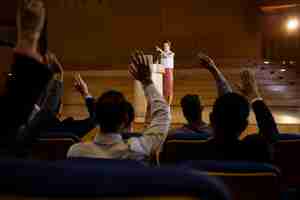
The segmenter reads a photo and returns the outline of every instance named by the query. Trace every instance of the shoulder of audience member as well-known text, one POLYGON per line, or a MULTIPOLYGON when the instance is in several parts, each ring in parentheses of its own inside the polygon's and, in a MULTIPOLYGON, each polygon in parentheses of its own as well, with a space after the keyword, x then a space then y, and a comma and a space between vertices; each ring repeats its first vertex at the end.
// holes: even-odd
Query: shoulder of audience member
POLYGON ((73 157, 78 157, 84 155, 86 151, 87 152, 90 149, 93 144, 94 143, 90 143, 80 142, 81 143, 77 143, 71 146, 68 151, 68 156, 73 157))
POLYGON ((169 130, 168 135, 173 135, 178 133, 182 133, 186 132, 184 126, 183 127, 175 128, 169 130))
POLYGON ((242 141, 246 144, 251 144, 260 146, 263 145, 269 145, 269 143, 265 138, 260 135, 256 134, 252 134, 254 135, 249 135, 245 137, 242 141))

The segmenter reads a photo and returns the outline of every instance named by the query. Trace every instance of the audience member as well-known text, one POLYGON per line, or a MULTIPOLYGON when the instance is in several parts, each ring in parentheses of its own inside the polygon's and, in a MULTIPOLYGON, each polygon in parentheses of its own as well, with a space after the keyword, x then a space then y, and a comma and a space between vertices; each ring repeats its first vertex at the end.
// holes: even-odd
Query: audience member
POLYGON ((188 94, 182 98, 180 103, 181 105, 182 111, 185 118, 188 123, 179 128, 172 130, 169 132, 169 136, 176 134, 200 134, 204 135, 208 137, 212 135, 212 129, 207 123, 203 121, 202 116, 203 107, 201 104, 200 98, 198 95, 194 95, 188 94))
MULTIPOLYGON (((180 133, 196 133, 204 135, 208 137, 212 135, 212 129, 207 123, 203 121, 203 107, 201 103, 199 95, 192 95, 190 94, 185 96, 181 100, 181 107, 185 118, 188 123, 182 127, 177 129, 171 130, 169 133, 169 135, 180 133)), ((205 67, 213 76, 215 80, 217 87, 218 95, 219 97, 227 93, 232 92, 231 86, 230 85, 222 73, 217 67, 213 60, 209 57, 199 52, 198 57, 201 65, 205 67)))
POLYGON ((214 137, 203 144, 199 146, 199 159, 210 160, 242 160, 264 162, 272 161, 272 144, 277 141, 278 135, 279 133, 275 122, 271 113, 259 93, 257 84, 255 78, 254 72, 249 69, 246 69, 241 73, 242 83, 240 90, 245 97, 235 93, 228 93, 218 98, 215 103, 210 118, 211 124, 214 131, 214 137), (239 140, 239 137, 243 131, 248 127, 248 119, 250 111, 250 102, 256 117, 259 131, 258 135, 247 137, 243 140, 239 140))
MULTIPOLYGON (((90 114, 90 115, 87 119, 79 120, 75 120, 71 117, 64 120, 60 120, 61 100, 63 93, 63 67, 55 56, 56 55, 48 53, 52 62, 51 64, 59 69, 59 73, 55 74, 53 79, 51 80, 39 101, 35 106, 35 111, 32 115, 30 119, 33 124, 37 124, 40 128, 35 130, 39 132, 37 135, 41 134, 43 136, 51 136, 51 133, 70 133, 81 138, 85 135, 90 131, 95 128, 94 113, 93 109, 94 109, 93 101, 87 96, 82 96, 85 98, 86 106, 90 114)), ((75 87, 78 91, 78 86, 79 82, 77 77, 74 78, 75 87)))
MULTIPOLYGON (((76 89, 86 101, 87 102, 89 102, 89 106, 87 106, 89 110, 89 112, 92 118, 95 119, 96 117, 94 102, 95 101, 94 98, 90 92, 86 83, 82 78, 80 74, 77 74, 74 79, 75 80, 75 84, 74 84, 76 89)), ((129 133, 133 132, 133 128, 132 124, 134 120, 135 116, 134 108, 133 107, 130 103, 126 101, 125 104, 126 111, 128 116, 128 123, 126 124, 125 125, 123 130, 121 131, 124 133, 129 133)), ((119 95, 119 96, 125 100, 127 100, 126 99, 122 93, 115 91, 113 92, 119 95)))
POLYGON ((18 11, 17 22, 17 27, 18 35, 16 47, 14 51, 14 59, 10 71, 10 75, 6 83, 6 89, 1 99, 1 105, 3 106, 1 118, 3 125, 2 133, 0 154, 15 154, 18 144, 19 139, 24 137, 18 135, 17 133, 22 124, 26 123, 34 107, 34 105, 39 98, 42 92, 47 86, 53 75, 53 69, 43 62, 43 58, 38 49, 38 42, 41 35, 41 32, 44 26, 46 12, 43 2, 38 0, 30 0, 24 2, 18 11))
POLYGON ((157 90, 154 85, 151 79, 151 74, 149 60, 143 53, 136 53, 132 56, 131 63, 130 72, 134 78, 142 83, 147 100, 151 107, 151 123, 144 131, 142 136, 137 138, 132 138, 128 140, 123 140, 121 134, 125 128, 129 127, 129 122, 132 121, 132 116, 128 116, 128 103, 121 93, 114 91, 109 91, 101 95, 101 96, 96 103, 96 120, 100 127, 101 132, 97 134, 93 142, 76 144, 71 147, 67 155, 69 157, 88 157, 112 159, 122 159, 149 160, 152 154, 159 150, 167 134, 171 119, 169 106, 157 90))

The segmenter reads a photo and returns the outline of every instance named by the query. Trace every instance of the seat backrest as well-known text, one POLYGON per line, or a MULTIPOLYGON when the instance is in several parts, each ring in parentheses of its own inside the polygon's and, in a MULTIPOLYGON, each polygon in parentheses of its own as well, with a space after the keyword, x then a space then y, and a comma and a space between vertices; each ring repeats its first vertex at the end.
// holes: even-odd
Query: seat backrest
POLYGON ((59 160, 66 159, 66 156, 69 149, 73 144, 74 144, 78 142, 72 138, 39 138, 33 143, 32 147, 31 156, 33 159, 46 160, 59 160))
POLYGON ((193 160, 193 156, 195 152, 198 152, 198 148, 200 144, 202 144, 207 141, 205 140, 193 140, 195 139, 189 140, 185 139, 183 140, 171 139, 165 141, 162 152, 160 153, 159 158, 160 163, 175 163, 188 160, 193 160))
POLYGON ((300 161, 298 158, 298 154, 300 151, 300 140, 299 135, 286 135, 284 136, 280 136, 282 137, 280 141, 274 145, 274 164, 278 166, 281 169, 282 173, 282 183, 287 186, 299 186, 300 184, 300 161))
POLYGON ((279 185, 280 177, 280 173, 279 169, 273 166, 268 164, 254 163, 250 162, 218 161, 190 161, 183 165, 185 167, 207 172, 209 176, 221 178, 228 187, 234 200, 254 200, 279 199, 280 195, 280 183, 279 185))
POLYGON ((279 135, 279 139, 280 141, 293 140, 300 140, 300 133, 282 133, 279 135))
MULTIPOLYGON (((114 196, 110 197, 100 197, 96 198, 82 197, 77 197, 72 199, 81 200, 86 200, 90 199, 99 200, 142 200, 140 199, 147 200, 201 200, 203 199, 196 197, 198 196, 186 195, 171 195, 151 196, 145 196, 141 195, 139 196, 135 196, 127 197, 129 196, 117 197, 114 196)), ((23 196, 9 195, 7 196, 0 196, 0 200, 48 200, 52 198, 44 197, 33 197, 23 196)), ((62 197, 63 198, 54 198, 54 200, 70 200, 70 198, 66 198, 62 197)))
POLYGON ((183 133, 180 132, 172 134, 167 137, 167 140, 206 140, 210 138, 210 135, 209 134, 205 132, 193 133, 194 132, 188 133, 183 133))
POLYGON ((229 199, 228 193, 224 190, 225 186, 217 180, 206 175, 195 174, 182 169, 166 168, 154 168, 146 167, 135 162, 132 163, 119 161, 101 160, 86 161, 88 162, 75 160, 54 162, 25 160, 0 160, 0 191, 1 195, 0 199, 18 199, 39 200, 55 198, 56 199, 112 199, 167 199, 175 197, 185 199, 216 200, 224 200, 229 199))

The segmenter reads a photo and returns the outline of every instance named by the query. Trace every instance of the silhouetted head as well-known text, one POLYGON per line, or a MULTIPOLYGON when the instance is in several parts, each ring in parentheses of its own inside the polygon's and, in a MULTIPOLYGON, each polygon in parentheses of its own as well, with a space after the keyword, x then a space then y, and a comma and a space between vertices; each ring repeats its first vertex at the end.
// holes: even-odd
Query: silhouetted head
POLYGON ((164 51, 170 51, 171 49, 171 42, 167 40, 163 42, 163 47, 164 51))
POLYGON ((133 132, 133 124, 135 117, 135 113, 134 108, 131 103, 130 103, 126 101, 125 104, 125 106, 127 114, 127 118, 126 123, 124 128, 124 132, 133 132))
POLYGON ((46 15, 46 11, 45 6, 43 1, 39 0, 24 0, 19 7, 18 11, 17 20, 17 25, 19 36, 20 37, 24 37, 30 39, 38 39, 43 29, 45 23, 46 15))
POLYGON ((181 100, 181 107, 184 115, 189 124, 190 124, 201 121, 202 119, 202 112, 203 108, 201 104, 200 97, 197 95, 189 95, 191 94, 184 96, 181 100))
POLYGON ((237 139, 246 128, 248 124, 248 119, 250 112, 250 107, 248 101, 242 96, 238 94, 234 93, 228 93, 218 98, 213 106, 213 110, 210 117, 211 124, 214 130, 215 136, 216 139, 230 141, 228 140, 233 140, 237 139))
POLYGON ((133 108, 129 102, 128 103, 123 95, 123 94, 117 91, 112 90, 107 92, 106 92, 100 96, 96 103, 96 119, 100 126, 102 134, 103 133, 116 133, 123 132, 124 129, 128 128, 133 120, 134 116, 134 112, 133 108))

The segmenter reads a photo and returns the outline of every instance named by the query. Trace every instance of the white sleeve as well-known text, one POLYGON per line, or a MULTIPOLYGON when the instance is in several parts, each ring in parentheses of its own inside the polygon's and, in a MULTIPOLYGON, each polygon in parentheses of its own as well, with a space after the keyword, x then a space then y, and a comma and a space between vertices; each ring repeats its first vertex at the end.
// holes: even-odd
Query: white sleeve
POLYGON ((138 138, 132 138, 129 142, 131 150, 137 152, 144 154, 148 156, 151 154, 152 150, 159 147, 164 141, 167 135, 171 121, 170 107, 169 106, 161 95, 155 87, 154 84, 151 84, 144 88, 144 90, 147 101, 150 105, 151 111, 151 119, 150 124, 144 131, 142 137, 138 138))

